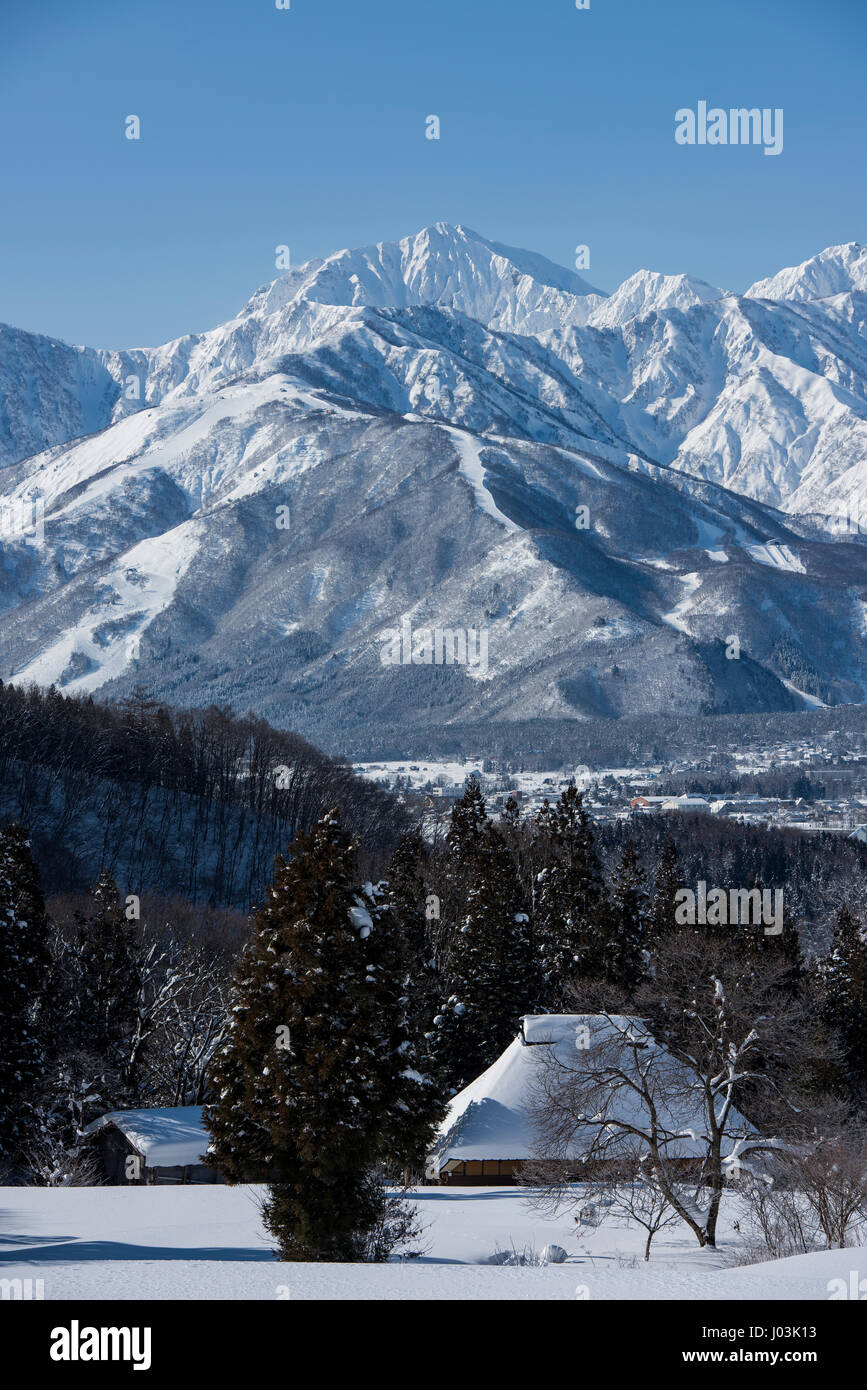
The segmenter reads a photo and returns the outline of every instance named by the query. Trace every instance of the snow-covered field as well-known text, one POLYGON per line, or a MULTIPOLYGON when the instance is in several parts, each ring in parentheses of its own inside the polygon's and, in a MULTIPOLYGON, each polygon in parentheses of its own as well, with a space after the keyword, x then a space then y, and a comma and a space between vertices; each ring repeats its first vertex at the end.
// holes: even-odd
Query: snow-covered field
POLYGON ((8 1188, 0 1190, 0 1278, 44 1280, 44 1299, 439 1299, 828 1300, 831 1279, 842 1279, 848 1289, 867 1276, 867 1248, 826 1252, 752 1266, 727 1267, 738 1238, 730 1226, 737 1217, 736 1198, 729 1199, 719 1251, 701 1252, 687 1229, 674 1227, 657 1235, 651 1264, 644 1265, 642 1231, 610 1223, 579 1235, 570 1212, 548 1219, 530 1209, 515 1188, 420 1188, 415 1199, 427 1229, 421 1258, 382 1265, 283 1264, 273 1258, 258 1215, 261 1189, 216 1187, 8 1188), (541 1267, 502 1267, 485 1263, 497 1249, 534 1247, 538 1252, 550 1241, 566 1249, 566 1263, 541 1267))

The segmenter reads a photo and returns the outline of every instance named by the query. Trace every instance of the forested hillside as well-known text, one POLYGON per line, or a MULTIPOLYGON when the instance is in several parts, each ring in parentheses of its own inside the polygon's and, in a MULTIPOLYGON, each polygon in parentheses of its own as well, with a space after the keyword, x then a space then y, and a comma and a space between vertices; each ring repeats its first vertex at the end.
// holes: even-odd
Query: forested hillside
POLYGON ((375 873, 397 838, 406 818, 392 797, 291 732, 277 731, 255 716, 237 717, 228 707, 178 711, 151 700, 139 693, 121 705, 98 704, 90 697, 0 685, 0 821, 17 820, 27 826, 47 893, 86 889, 105 869, 127 893, 156 892, 248 910, 257 901, 273 867, 274 856, 330 806, 340 804, 347 828, 369 848, 362 864, 375 873))

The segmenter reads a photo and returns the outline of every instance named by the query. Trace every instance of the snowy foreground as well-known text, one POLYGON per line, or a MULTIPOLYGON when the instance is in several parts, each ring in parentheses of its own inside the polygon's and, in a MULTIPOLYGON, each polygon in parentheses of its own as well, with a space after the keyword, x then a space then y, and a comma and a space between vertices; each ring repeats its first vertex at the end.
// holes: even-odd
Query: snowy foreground
POLYGON ((830 1279, 851 1280, 852 1270, 867 1274, 867 1249, 826 1252, 752 1266, 726 1267, 739 1239, 729 1223, 737 1218, 736 1199, 730 1199, 719 1252, 701 1252, 688 1231, 674 1227, 657 1236, 650 1266, 642 1261, 642 1231, 612 1223, 578 1236, 571 1213, 547 1219, 532 1211, 514 1188, 421 1188, 415 1199, 427 1227, 422 1258, 383 1265, 284 1264, 273 1259, 259 1217, 260 1189, 215 1186, 47 1189, 9 1188, 0 1190, 0 1278, 43 1279, 45 1299, 507 1299, 828 1300, 830 1279), (500 1267, 485 1263, 497 1249, 541 1248, 552 1241, 568 1251, 567 1263, 542 1267, 500 1267))

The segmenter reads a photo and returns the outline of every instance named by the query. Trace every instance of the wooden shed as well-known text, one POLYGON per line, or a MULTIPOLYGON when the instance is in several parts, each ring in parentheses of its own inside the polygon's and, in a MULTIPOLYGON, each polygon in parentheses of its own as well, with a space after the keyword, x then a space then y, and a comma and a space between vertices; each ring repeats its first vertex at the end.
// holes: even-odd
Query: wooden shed
POLYGON ((223 1181, 218 1170, 205 1165, 203 1160, 210 1138, 202 1123, 202 1107, 170 1107, 109 1112, 86 1127, 108 1185, 212 1184, 223 1181))

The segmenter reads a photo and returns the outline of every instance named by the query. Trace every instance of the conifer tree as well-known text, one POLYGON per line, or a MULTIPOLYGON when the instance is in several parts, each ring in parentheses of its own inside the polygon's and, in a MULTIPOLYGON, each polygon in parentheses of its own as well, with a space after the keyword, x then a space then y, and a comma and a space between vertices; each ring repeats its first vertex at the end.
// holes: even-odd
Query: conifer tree
MULTIPOLYGON (((383 1090, 379 1122, 379 1157, 393 1175, 402 1174, 405 1180, 422 1174, 435 1129, 446 1110, 444 1082, 433 1057, 433 1021, 436 978, 428 960, 411 957, 385 887, 364 886, 365 905, 374 924, 370 940, 368 971, 375 979, 375 1020, 380 1033, 379 1054, 383 1063, 383 1090)), ((415 941, 414 948, 424 950, 423 942, 415 941)))
POLYGON ((594 848, 594 838, 590 819, 584 807, 582 795, 571 781, 554 807, 545 808, 545 829, 550 841, 548 863, 537 876, 534 926, 544 994, 542 1006, 551 1011, 568 1010, 570 981, 578 975, 600 976, 604 968, 602 908, 604 904, 604 884, 600 864, 594 848))
POLYGON ((647 896, 640 859, 633 841, 627 841, 622 854, 621 861, 611 886, 609 900, 604 914, 602 973, 607 982, 619 985, 628 990, 634 987, 642 975, 647 909, 647 896))
POLYGON ((131 1038, 135 1027, 139 982, 138 971, 130 939, 130 925, 114 881, 104 870, 91 890, 92 909, 86 917, 79 915, 77 948, 78 1030, 82 1041, 103 1063, 109 1089, 120 1090, 126 1080, 131 1038))
POLYGON ((432 935, 440 919, 441 904, 438 896, 429 892, 425 876, 425 855, 423 839, 419 831, 414 830, 401 837, 396 846, 389 865, 382 904, 390 914, 389 939, 394 941, 399 952, 397 965, 403 984, 403 1005, 407 1027, 420 1058, 426 1057, 433 1020, 442 990, 442 983, 435 965, 432 935))
POLYGON ((450 994, 436 1019, 436 1056, 448 1078, 450 1089, 457 1090, 486 1069, 516 1036, 521 1015, 536 1007, 539 985, 530 938, 530 923, 514 862, 499 828, 489 824, 472 846, 473 870, 464 910, 456 932, 449 964, 450 994))
POLYGON ((648 935, 654 943, 667 933, 679 929, 675 917, 676 894, 683 886, 680 859, 674 840, 669 836, 665 841, 657 866, 648 919, 648 935))
POLYGON ((295 843, 290 861, 278 859, 274 882, 253 921, 253 934, 238 969, 231 1036, 217 1057, 214 1079, 218 1100, 205 1112, 213 1140, 209 1157, 232 1181, 265 1180, 271 1183, 265 1210, 265 1223, 276 1239, 281 1257, 288 1260, 355 1260, 364 1258, 370 1235, 382 1217, 386 1194, 374 1170, 384 1159, 401 1122, 406 1124, 424 1084, 415 1075, 398 1005, 402 982, 393 972, 394 948, 385 937, 387 914, 379 909, 375 893, 356 889, 354 847, 333 810, 295 843))
POLYGON ((434 931, 436 965, 441 977, 447 982, 451 972, 451 958, 455 945, 455 938, 463 919, 469 894, 477 878, 480 849, 490 824, 478 777, 472 775, 466 779, 464 795, 452 808, 446 840, 446 850, 438 879, 439 907, 441 918, 438 930, 434 931))
POLYGON ((43 900, 25 829, 15 823, 0 833, 0 1154, 14 1163, 20 1160, 23 1149, 34 1135, 45 1072, 45 1052, 41 1012, 49 965, 49 928, 43 900))
POLYGON ((860 921, 844 905, 839 911, 830 952, 820 971, 823 996, 823 1018, 837 1033, 841 1040, 850 1088, 863 1095, 867 1089, 867 934, 860 921))
POLYGON ((478 776, 470 776, 467 780, 463 797, 453 806, 447 840, 448 847, 458 868, 468 871, 476 854, 480 851, 489 824, 484 797, 478 776))
MULTIPOLYGON (((776 983, 777 992, 794 1000, 801 994, 805 979, 805 973, 799 933, 790 911, 784 891, 783 895, 782 930, 777 934, 767 932, 767 923, 745 927, 741 925, 740 930, 749 937, 752 950, 772 961, 779 973, 776 983)), ((749 888, 763 894, 765 888, 761 878, 754 878, 749 888)), ((775 889, 770 900, 774 901, 775 889)))

